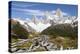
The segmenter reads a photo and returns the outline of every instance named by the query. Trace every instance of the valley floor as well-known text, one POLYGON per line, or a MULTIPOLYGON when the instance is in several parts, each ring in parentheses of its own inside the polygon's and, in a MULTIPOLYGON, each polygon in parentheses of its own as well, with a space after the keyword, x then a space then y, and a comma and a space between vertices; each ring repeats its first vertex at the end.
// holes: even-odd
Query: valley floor
POLYGON ((62 37, 60 36, 54 37, 47 35, 39 35, 31 38, 25 39, 12 39, 12 43, 10 43, 11 45, 11 49, 10 47, 11 52, 30 52, 43 51, 49 51, 60 50, 64 50, 77 49, 78 45, 77 47, 78 43, 77 45, 77 39, 72 39, 68 37, 62 37))

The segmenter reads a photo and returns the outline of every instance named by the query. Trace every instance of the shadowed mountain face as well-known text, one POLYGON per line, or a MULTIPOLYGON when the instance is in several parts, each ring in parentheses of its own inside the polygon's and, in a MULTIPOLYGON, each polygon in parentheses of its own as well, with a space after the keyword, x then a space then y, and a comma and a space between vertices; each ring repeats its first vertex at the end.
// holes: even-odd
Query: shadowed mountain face
POLYGON ((23 28, 21 24, 19 22, 12 20, 11 21, 11 35, 13 38, 17 38, 24 39, 28 38, 29 33, 28 32, 25 28, 23 28))
MULTIPOLYGON (((78 26, 72 26, 72 24, 64 23, 64 24, 57 24, 57 25, 52 25, 47 28, 41 32, 41 34, 45 34, 45 35, 51 35, 51 36, 63 36, 63 37, 71 37, 71 38, 75 38, 76 37, 77 38, 77 34, 78 32, 77 31, 78 29, 77 28, 78 26)), ((27 38, 28 35, 29 35, 29 32, 31 30, 31 31, 35 31, 31 29, 31 27, 28 24, 27 27, 24 26, 22 24, 20 24, 21 23, 15 20, 11 19, 11 31, 12 31, 12 33, 13 33, 19 36, 20 38, 24 38, 24 39, 27 38), (29 27, 27 28, 27 27, 29 27)), ((76 25, 78 24, 76 22, 74 22, 74 25, 76 23, 76 25)))
POLYGON ((40 34, 43 34, 55 36, 61 36, 66 37, 77 38, 77 26, 75 27, 73 27, 69 24, 59 24, 57 25, 48 27, 48 28, 41 32, 43 33, 40 34))

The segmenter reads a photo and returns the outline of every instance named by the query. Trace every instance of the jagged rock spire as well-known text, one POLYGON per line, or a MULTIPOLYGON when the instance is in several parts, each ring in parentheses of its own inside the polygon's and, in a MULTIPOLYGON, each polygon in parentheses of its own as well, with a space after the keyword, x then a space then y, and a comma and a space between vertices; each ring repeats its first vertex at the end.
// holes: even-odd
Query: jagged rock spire
POLYGON ((56 11, 56 15, 59 17, 63 17, 63 16, 62 12, 60 8, 59 7, 56 11))
POLYGON ((32 23, 33 21, 36 25, 36 16, 34 14, 32 17, 32 23))

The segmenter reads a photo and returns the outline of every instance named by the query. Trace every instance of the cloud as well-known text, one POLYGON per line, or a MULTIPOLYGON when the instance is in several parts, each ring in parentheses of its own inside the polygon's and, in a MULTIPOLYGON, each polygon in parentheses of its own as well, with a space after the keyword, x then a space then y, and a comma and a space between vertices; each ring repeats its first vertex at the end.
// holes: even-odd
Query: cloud
MULTIPOLYGON (((66 16, 70 14, 67 13, 62 11, 62 15, 66 16)), ((51 13, 55 14, 56 12, 54 9, 51 13)))
MULTIPOLYGON (((46 11, 37 10, 29 9, 22 9, 18 8, 14 8, 12 9, 19 11, 23 11, 21 12, 27 15, 31 15, 40 16, 44 16, 46 11)), ((70 15, 67 13, 62 11, 62 15, 65 16, 70 15)), ((56 12, 56 10, 54 10, 50 11, 51 14, 55 14, 56 12)))
POLYGON ((27 9, 24 11, 28 12, 33 15, 43 16, 44 14, 44 12, 40 10, 35 10, 27 9))
POLYGON ((66 16, 70 14, 63 12, 61 13, 66 16))
POLYGON ((27 15, 31 15, 42 16, 44 15, 44 11, 38 10, 26 9, 14 8, 11 9, 15 10, 20 11, 25 14, 27 15))
POLYGON ((39 5, 37 4, 26 4, 28 5, 18 4, 12 3, 12 6, 23 7, 27 7, 25 8, 29 7, 39 5))
POLYGON ((53 14, 57 12, 55 11, 54 9, 52 12, 53 14))

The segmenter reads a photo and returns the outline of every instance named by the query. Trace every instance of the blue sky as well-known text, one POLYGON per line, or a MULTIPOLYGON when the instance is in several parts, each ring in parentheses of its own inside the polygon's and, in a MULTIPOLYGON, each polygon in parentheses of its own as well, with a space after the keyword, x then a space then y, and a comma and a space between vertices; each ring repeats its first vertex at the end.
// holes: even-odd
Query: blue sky
POLYGON ((39 3, 27 2, 13 1, 11 3, 11 9, 10 7, 11 11, 11 18, 22 18, 23 19, 28 18, 32 18, 33 15, 35 15, 39 17, 43 16, 45 11, 49 11, 53 13, 55 12, 57 8, 60 8, 62 11, 64 15, 77 16, 78 14, 77 15, 78 10, 77 12, 78 8, 78 6, 76 5, 70 5, 62 4, 58 4, 44 3, 39 3))

